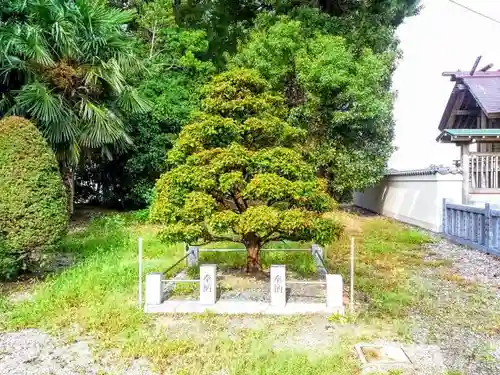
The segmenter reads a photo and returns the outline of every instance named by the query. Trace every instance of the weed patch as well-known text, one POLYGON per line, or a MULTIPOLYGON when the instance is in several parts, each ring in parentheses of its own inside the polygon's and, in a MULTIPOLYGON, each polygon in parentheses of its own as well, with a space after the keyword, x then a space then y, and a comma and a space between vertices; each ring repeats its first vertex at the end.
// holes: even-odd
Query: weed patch
MULTIPOLYGON (((339 243, 329 247, 327 252, 328 264, 331 272, 349 276, 350 237, 355 237, 355 289, 366 303, 366 308, 372 314, 396 317, 404 316, 406 312, 416 301, 417 297, 409 282, 409 278, 411 271, 424 265, 422 245, 432 241, 428 235, 422 232, 409 229, 401 225, 380 217, 371 217, 367 219, 359 217, 360 224, 356 231, 347 231, 339 243)), ((352 214, 343 214, 347 221, 353 221, 352 214)))

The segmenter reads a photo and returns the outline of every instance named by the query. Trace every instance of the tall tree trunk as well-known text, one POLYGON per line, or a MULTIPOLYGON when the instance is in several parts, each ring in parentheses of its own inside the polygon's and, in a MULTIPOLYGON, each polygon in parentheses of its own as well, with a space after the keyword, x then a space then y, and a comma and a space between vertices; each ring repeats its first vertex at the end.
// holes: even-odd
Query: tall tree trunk
POLYGON ((261 269, 260 258, 260 254, 261 242, 259 237, 254 234, 250 234, 243 241, 247 249, 247 261, 246 272, 259 272, 261 269))
POLYGON ((66 190, 67 196, 67 208, 69 216, 73 215, 74 211, 74 172, 72 167, 66 166, 62 166, 62 172, 63 182, 66 190))
POLYGON ((156 33, 156 20, 154 23, 152 34, 150 50, 149 58, 150 60, 153 56, 154 47, 155 43, 156 33))

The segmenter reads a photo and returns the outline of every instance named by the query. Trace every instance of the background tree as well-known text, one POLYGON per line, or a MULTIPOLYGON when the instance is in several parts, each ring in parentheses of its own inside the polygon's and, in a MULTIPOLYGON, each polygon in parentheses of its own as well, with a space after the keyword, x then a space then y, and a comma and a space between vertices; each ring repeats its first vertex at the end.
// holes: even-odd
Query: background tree
POLYGON ((198 0, 174 0, 176 19, 181 27, 201 29, 206 31, 209 44, 209 55, 221 68, 225 65, 225 53, 234 54, 238 43, 244 42, 249 31, 253 28, 256 18, 264 14, 275 16, 286 15, 293 19, 302 21, 311 29, 333 35, 344 36, 353 47, 360 48, 368 47, 377 52, 382 52, 390 49, 395 50, 397 46, 395 35, 396 28, 403 22, 404 18, 418 13, 420 0, 369 0, 365 1, 353 0, 242 0, 238 1, 230 0, 216 0, 212 1, 198 0))
POLYGON ((125 77, 132 64, 132 44, 125 31, 127 23, 131 20, 131 13, 111 8, 103 1, 80 0, 75 2, 60 0, 37 0, 28 2, 14 1, 15 13, 0 24, 0 78, 6 87, 0 101, 0 110, 8 114, 22 115, 33 120, 53 148, 64 169, 68 186, 72 186, 72 169, 79 161, 81 151, 100 150, 102 154, 111 157, 113 149, 126 147, 131 142, 122 113, 145 112, 149 106, 126 81, 125 77))
POLYGON ((143 208, 149 204, 152 196, 152 190, 156 181, 165 169, 166 156, 180 130, 189 120, 190 113, 199 105, 200 88, 211 77, 215 70, 214 66, 210 60, 206 58, 208 43, 204 31, 191 29, 183 29, 176 25, 171 0, 157 0, 142 4, 138 9, 139 13, 135 20, 136 50, 138 57, 142 62, 143 69, 134 72, 129 81, 141 96, 151 102, 151 110, 146 113, 125 113, 124 121, 127 125, 128 134, 133 142, 126 150, 114 156, 112 160, 95 153, 90 158, 86 158, 78 170, 76 184, 76 192, 79 200, 118 208, 143 208))
POLYGON ((387 160, 392 151, 393 124, 392 117, 392 95, 386 84, 390 83, 391 67, 395 54, 390 52, 375 54, 368 48, 359 51, 353 50, 343 37, 319 33, 302 22, 283 16, 279 18, 264 16, 258 20, 256 29, 232 60, 231 65, 253 67, 268 79, 274 89, 282 92, 290 109, 289 122, 308 131, 308 139, 304 148, 310 161, 314 164, 319 175, 328 178, 330 190, 339 198, 355 189, 362 189, 376 182, 383 174, 387 160))
POLYGON ((173 168, 160 178, 156 186, 156 198, 152 206, 152 218, 165 226, 160 235, 166 242, 237 241, 245 245, 248 254, 247 271, 254 271, 260 268, 259 252, 262 246, 271 241, 282 240, 315 241, 326 244, 331 241, 341 232, 338 222, 321 215, 332 208, 333 202, 326 192, 324 184, 315 175, 314 170, 293 147, 306 135, 304 131, 293 127, 282 120, 287 111, 282 98, 271 93, 267 83, 254 70, 236 69, 218 75, 205 88, 201 111, 197 116, 196 121, 184 127, 168 158, 173 168))
POLYGON ((154 182, 165 169, 164 158, 183 126, 189 122, 189 115, 199 102, 199 88, 215 73, 214 64, 220 72, 226 69, 227 62, 235 52, 262 48, 242 66, 252 67, 256 63, 275 89, 283 92, 292 113, 291 121, 309 132, 308 156, 316 164, 319 174, 328 178, 330 190, 339 200, 349 196, 350 192, 376 182, 383 173, 388 156, 392 150, 392 117, 387 115, 393 105, 390 97, 391 75, 397 60, 397 41, 394 30, 405 18, 418 12, 418 0, 338 1, 260 1, 248 0, 240 1, 155 0, 146 2, 111 2, 121 9, 135 9, 138 15, 126 28, 137 40, 136 49, 145 68, 132 74, 129 81, 141 95, 151 101, 153 109, 150 113, 126 115, 124 121, 133 144, 110 160, 97 152, 92 153, 78 171, 77 192, 81 200, 116 207, 128 208, 145 207, 151 198, 154 182), (329 79, 340 63, 344 63, 342 74, 357 85, 356 75, 369 80, 366 88, 354 85, 338 87, 348 98, 352 109, 346 112, 354 118, 340 121, 344 108, 331 79, 322 82, 321 69, 326 68, 329 79), (376 60, 375 73, 372 77, 359 69, 368 69, 369 59, 365 53, 368 47, 376 60), (371 95, 375 91, 374 102, 379 106, 376 113, 367 108, 365 95, 371 95), (292 25, 296 30, 283 36, 273 35, 274 44, 265 33, 283 31, 292 25), (321 58, 312 56, 312 47, 321 50, 321 58), (326 36, 344 38, 340 46, 326 36), (307 63, 302 65, 302 73, 296 69, 301 60, 307 63), (342 54, 328 54, 329 48, 342 54), (347 64, 362 62, 351 67, 347 64))
POLYGON ((27 120, 17 117, 8 117, 0 120, 0 278, 12 278, 22 269, 26 269, 39 262, 44 253, 51 249, 61 238, 65 233, 67 226, 66 195, 59 174, 57 162, 51 149, 35 126, 27 120))

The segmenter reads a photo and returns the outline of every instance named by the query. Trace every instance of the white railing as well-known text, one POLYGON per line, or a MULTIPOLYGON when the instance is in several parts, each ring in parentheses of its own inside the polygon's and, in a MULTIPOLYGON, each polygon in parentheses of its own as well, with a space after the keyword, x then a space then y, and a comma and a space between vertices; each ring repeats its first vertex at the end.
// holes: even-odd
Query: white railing
POLYGON ((470 153, 470 164, 469 168, 470 174, 470 185, 472 190, 485 189, 499 189, 500 171, 500 153, 470 153))

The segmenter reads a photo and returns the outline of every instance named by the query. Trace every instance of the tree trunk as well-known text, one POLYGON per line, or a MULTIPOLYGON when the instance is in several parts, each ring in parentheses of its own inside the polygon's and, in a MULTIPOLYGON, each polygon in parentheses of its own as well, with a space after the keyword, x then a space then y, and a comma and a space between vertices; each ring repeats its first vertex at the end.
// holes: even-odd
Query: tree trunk
POLYGON ((245 245, 247 249, 247 262, 246 271, 254 273, 261 271, 260 257, 260 253, 261 243, 259 238, 255 235, 249 235, 244 241, 245 245))
POLYGON ((155 43, 156 31, 156 20, 154 23, 152 34, 151 44, 150 49, 149 59, 151 59, 153 56, 154 47, 155 43))
POLYGON ((73 215, 74 211, 74 173, 72 168, 67 166, 66 166, 62 168, 62 171, 63 183, 65 187, 67 195, 67 208, 69 216, 73 215))
POLYGON ((247 264, 246 271, 254 273, 259 271, 261 270, 260 259, 260 248, 257 246, 252 246, 247 248, 247 264))

